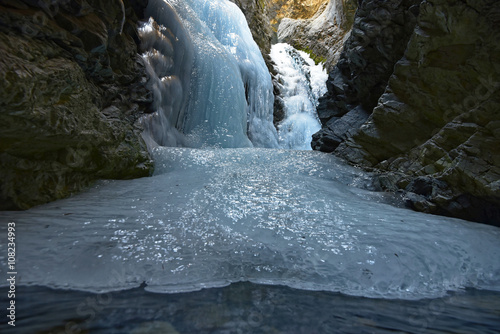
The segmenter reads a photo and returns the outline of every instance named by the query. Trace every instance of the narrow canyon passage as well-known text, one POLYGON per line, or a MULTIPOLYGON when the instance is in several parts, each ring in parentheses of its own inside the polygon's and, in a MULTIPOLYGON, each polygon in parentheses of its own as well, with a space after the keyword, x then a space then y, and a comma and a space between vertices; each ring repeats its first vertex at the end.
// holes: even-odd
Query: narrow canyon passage
MULTIPOLYGON (((353 167, 331 154, 311 150, 311 137, 322 127, 316 112, 319 97, 326 92, 327 71, 306 54, 285 43, 276 43, 270 48, 284 116, 279 124, 273 124, 273 79, 239 7, 227 0, 150 0, 144 14, 149 18, 139 28, 148 80, 153 97, 153 111, 141 119, 144 140, 154 161, 154 175, 130 180, 101 180, 79 194, 23 211, 1 211, 0 221, 16 223, 17 246, 16 261, 19 317, 16 325, 31 333, 353 333, 495 332, 500 326, 500 228, 416 211, 405 208, 399 192, 380 192, 371 173, 353 167)), ((0 243, 0 277, 7 277, 7 243, 0 243)), ((0 235, 7 235, 7 224, 0 225, 0 235)))

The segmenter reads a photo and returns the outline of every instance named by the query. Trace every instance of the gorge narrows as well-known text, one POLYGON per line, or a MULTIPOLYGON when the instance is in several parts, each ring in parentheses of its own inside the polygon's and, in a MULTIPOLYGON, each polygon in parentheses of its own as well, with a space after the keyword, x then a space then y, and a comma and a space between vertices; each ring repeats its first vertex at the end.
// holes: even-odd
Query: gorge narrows
MULTIPOLYGON (((500 228, 458 219, 415 212, 403 207, 400 193, 379 191, 373 173, 351 166, 334 155, 311 150, 311 136, 322 128, 316 110, 318 99, 326 93, 327 72, 304 52, 284 43, 273 44, 271 51, 284 117, 278 124, 273 124, 274 82, 240 8, 227 0, 150 0, 145 11, 146 19, 138 30, 153 103, 150 112, 140 120, 144 139, 154 161, 154 175, 130 180, 102 180, 77 195, 22 211, 0 211, 0 220, 15 223, 18 243, 16 270, 20 273, 18 306, 26 313, 17 323, 32 332, 85 331, 92 333, 351 333, 374 332, 378 333, 471 330, 493 332, 500 324, 497 316, 500 308, 500 228), (44 301, 53 301, 50 311, 39 307, 44 301)), ((7 243, 0 243, 0 277, 7 276, 7 243)), ((1 235, 7 235, 7 225, 0 225, 1 235)))

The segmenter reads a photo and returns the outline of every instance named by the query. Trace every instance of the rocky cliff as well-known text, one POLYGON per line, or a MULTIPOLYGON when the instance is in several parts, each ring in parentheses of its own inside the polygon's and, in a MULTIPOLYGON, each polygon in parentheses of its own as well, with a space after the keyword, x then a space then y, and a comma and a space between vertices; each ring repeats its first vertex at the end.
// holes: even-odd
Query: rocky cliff
POLYGON ((328 1, 320 2, 321 6, 317 6, 317 11, 310 16, 300 15, 295 15, 287 16, 281 20, 277 32, 277 37, 278 41, 288 43, 296 48, 307 52, 318 62, 324 62, 327 69, 331 70, 337 62, 344 43, 349 35, 350 30, 352 26, 357 5, 357 1, 353 0, 332 0, 328 1))
POLYGON ((146 75, 137 51, 138 38, 136 24, 147 1, 117 0, 81 0, 52 2, 29 0, 18 1, 0 0, 0 47, 2 56, 0 62, 0 209, 23 209, 66 196, 81 189, 97 178, 129 178, 149 175, 152 164, 135 122, 140 115, 149 111, 150 93, 145 89, 146 75))
POLYGON ((313 136, 312 148, 327 152, 333 151, 349 134, 354 129, 364 123, 377 103, 378 99, 383 92, 393 71, 394 64, 402 57, 415 26, 419 0, 399 0, 375 1, 364 1, 357 12, 351 35, 345 44, 344 49, 336 66, 330 73, 327 83, 328 93, 319 100, 318 115, 323 125, 322 130, 313 136))
POLYGON ((267 0, 268 2, 269 14, 270 22, 275 33, 277 32, 280 24, 283 19, 307 20, 314 16, 320 9, 325 7, 329 0, 267 0))
POLYGON ((419 5, 419 1, 365 1, 359 9, 352 33, 339 62, 329 78, 329 92, 323 99, 318 111, 323 123, 323 130, 314 137, 313 148, 333 152, 354 164, 367 167, 380 172, 379 182, 381 188, 393 191, 403 189, 408 206, 420 211, 453 216, 496 225, 500 225, 500 51, 500 2, 491 0, 467 1, 426 0, 419 5))

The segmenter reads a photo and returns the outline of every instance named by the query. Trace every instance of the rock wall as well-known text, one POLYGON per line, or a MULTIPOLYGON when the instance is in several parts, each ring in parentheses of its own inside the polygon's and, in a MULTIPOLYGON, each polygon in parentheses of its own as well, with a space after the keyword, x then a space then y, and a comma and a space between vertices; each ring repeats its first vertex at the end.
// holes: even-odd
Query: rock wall
POLYGON ((307 20, 314 16, 322 7, 324 8, 328 2, 328 0, 267 0, 268 2, 269 14, 270 22, 275 33, 277 32, 282 19, 286 18, 289 19, 294 19, 307 20))
POLYGON ((0 5, 0 128, 0 209, 25 209, 38 204, 65 197, 81 189, 97 178, 130 178, 150 175, 152 164, 136 124, 137 118, 148 110, 152 97, 144 85, 147 80, 143 65, 137 51, 136 23, 147 1, 111 0, 64 0, 51 2, 30 0, 17 1, 1 0, 0 5))
POLYGON ((327 70, 332 70, 339 58, 340 53, 352 26, 357 5, 357 1, 353 0, 329 0, 321 3, 316 12, 312 17, 288 16, 281 20, 277 33, 277 37, 278 41, 288 43, 296 48, 307 52, 318 62, 324 62, 327 70))
POLYGON ((327 152, 332 152, 343 141, 348 137, 351 131, 364 123, 377 103, 378 99, 383 92, 392 73, 394 65, 403 55, 416 23, 419 0, 387 0, 383 1, 365 0, 357 12, 351 34, 345 45, 337 65, 329 74, 327 83, 328 93, 319 100, 318 115, 323 125, 322 130, 313 136, 312 148, 327 152))
MULTIPOLYGON (((356 72, 349 73, 341 63, 330 75, 329 94, 323 101, 323 109, 318 109, 325 128, 316 137, 315 148, 331 150, 352 163, 380 171, 379 184, 382 189, 394 191, 400 189, 404 190, 406 202, 412 208, 420 211, 457 217, 491 224, 500 225, 500 22, 500 2, 492 0, 466 1, 426 0, 419 6, 418 21, 400 58, 392 69, 387 84, 382 79, 374 85, 369 82, 356 84, 356 72), (353 110, 352 106, 363 109, 368 121, 354 122, 344 133, 333 125, 345 119, 344 125, 350 123, 346 117, 353 110), (328 145, 324 144, 331 133, 335 143, 328 145), (345 111, 344 104, 348 106, 348 113, 339 118, 339 110, 345 111), (381 89, 383 94, 377 97, 381 89)), ((369 30, 383 36, 385 29, 372 29, 353 33, 343 58, 348 63, 360 63, 362 68, 376 67, 382 60, 371 53, 360 54, 351 46, 356 36, 366 36, 370 42, 369 30)), ((407 6, 402 14, 407 18, 416 13, 415 7, 407 6)), ((364 17, 358 17, 355 22, 364 22, 364 17)), ((364 0, 362 8, 371 2, 364 0)), ((383 53, 389 54, 388 50, 382 48, 383 53)), ((398 42, 395 36, 393 46, 398 42)), ((395 12, 389 7, 389 13, 395 12)))

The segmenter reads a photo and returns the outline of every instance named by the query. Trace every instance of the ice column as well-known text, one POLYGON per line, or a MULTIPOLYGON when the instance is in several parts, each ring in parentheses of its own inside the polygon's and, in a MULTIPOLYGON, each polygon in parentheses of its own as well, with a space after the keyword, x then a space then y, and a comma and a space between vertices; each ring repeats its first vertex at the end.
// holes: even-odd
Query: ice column
POLYGON ((148 22, 139 27, 139 35, 141 39, 141 46, 144 52, 142 56, 144 60, 149 79, 148 85, 153 94, 153 113, 141 119, 145 130, 143 135, 149 148, 159 145, 166 146, 185 146, 187 142, 185 136, 181 133, 184 126, 184 121, 190 89, 194 50, 188 33, 184 28, 173 8, 162 0, 151 0, 145 14, 151 16, 148 22))
MULTIPOLYGON (((278 147, 277 134, 272 123, 273 98, 271 78, 257 45, 253 40, 245 18, 237 6, 226 0, 151 0, 146 11, 160 26, 160 31, 177 31, 179 35, 174 34, 176 44, 180 45, 185 58, 174 59, 171 71, 183 71, 184 75, 169 86, 170 91, 166 102, 155 103, 155 107, 169 105, 173 108, 163 108, 166 114, 166 126, 170 128, 176 140, 164 140, 169 145, 199 147, 248 147, 252 146, 265 147, 278 147), (187 77, 190 83, 184 86, 187 77), (178 98, 177 102, 169 100, 178 98)), ((155 62, 163 62, 163 58, 154 55, 147 59, 156 72, 155 62)), ((163 95, 160 100, 165 100, 163 95)))

